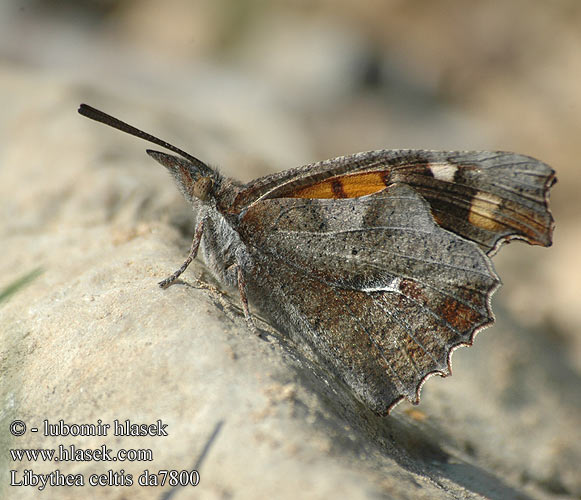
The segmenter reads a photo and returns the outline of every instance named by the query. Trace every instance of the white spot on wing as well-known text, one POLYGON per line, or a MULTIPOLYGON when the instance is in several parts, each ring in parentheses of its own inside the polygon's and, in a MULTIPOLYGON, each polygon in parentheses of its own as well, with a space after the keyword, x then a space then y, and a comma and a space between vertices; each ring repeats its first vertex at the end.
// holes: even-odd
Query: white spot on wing
POLYGON ((442 181, 450 182, 454 182, 454 176, 458 168, 452 164, 444 163, 442 164, 432 164, 429 166, 430 170, 435 178, 442 181))
POLYGON ((363 292, 379 292, 377 291, 386 292, 400 292, 399 287, 402 279, 396 276, 393 280, 386 284, 377 285, 368 287, 362 289, 363 292))

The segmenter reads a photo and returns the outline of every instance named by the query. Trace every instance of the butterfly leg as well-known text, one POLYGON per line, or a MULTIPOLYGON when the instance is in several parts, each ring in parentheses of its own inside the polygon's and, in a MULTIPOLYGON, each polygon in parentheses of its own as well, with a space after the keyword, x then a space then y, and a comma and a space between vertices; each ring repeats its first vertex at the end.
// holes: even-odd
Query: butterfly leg
POLYGON ((238 264, 233 264, 232 268, 235 267, 237 272, 237 281, 243 309, 246 321, 248 327, 252 332, 260 337, 261 335, 254 322, 249 310, 248 300, 246 292, 246 284, 244 276, 242 271, 242 267, 238 264))
POLYGON ((180 268, 171 275, 158 283, 161 288, 165 288, 169 286, 174 283, 179 276, 183 273, 192 261, 196 256, 198 251, 199 245, 202 237, 205 220, 206 219, 202 219, 196 228, 188 256, 180 268))

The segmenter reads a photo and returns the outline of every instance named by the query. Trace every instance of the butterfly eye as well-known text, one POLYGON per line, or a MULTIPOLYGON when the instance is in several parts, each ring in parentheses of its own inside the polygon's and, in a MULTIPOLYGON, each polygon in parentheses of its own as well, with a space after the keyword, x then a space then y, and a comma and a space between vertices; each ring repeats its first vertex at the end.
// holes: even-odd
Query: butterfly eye
POLYGON ((213 180, 209 177, 201 177, 196 180, 193 186, 192 191, 192 195, 202 201, 206 201, 208 198, 213 186, 213 180))

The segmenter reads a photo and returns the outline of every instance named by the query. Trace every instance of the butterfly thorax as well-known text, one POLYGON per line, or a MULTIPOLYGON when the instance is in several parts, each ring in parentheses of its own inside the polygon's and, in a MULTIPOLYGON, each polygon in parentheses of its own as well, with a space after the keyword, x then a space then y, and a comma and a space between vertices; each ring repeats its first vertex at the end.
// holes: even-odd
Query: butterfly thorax
MULTIPOLYGON (((241 239, 236 226, 237 218, 222 212, 222 207, 217 206, 215 198, 205 202, 197 201, 194 206, 197 223, 204 219, 204 230, 200 245, 200 249, 205 263, 211 270, 217 279, 226 284, 233 287, 237 285, 237 275, 234 265, 238 264, 244 269, 249 269, 251 265, 251 257, 245 244, 241 239)), ((221 194, 227 198, 229 193, 224 193, 225 189, 233 195, 237 188, 232 185, 224 185, 221 194)), ((219 197, 220 201, 225 198, 219 197)))

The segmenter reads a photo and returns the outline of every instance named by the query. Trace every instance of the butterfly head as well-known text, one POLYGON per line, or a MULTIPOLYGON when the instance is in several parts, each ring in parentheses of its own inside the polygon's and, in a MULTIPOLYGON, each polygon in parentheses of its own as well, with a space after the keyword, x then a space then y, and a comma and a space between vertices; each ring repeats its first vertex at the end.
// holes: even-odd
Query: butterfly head
POLYGON ((217 185, 220 183, 220 177, 218 173, 210 167, 199 161, 195 163, 184 158, 153 150, 147 150, 148 154, 162 165, 167 168, 174 178, 178 186, 188 201, 191 202, 198 200, 204 202, 208 202, 214 199, 217 185))
POLYGON ((147 150, 148 154, 168 169, 173 176, 186 199, 192 204, 196 199, 207 203, 215 199, 215 195, 221 182, 221 176, 213 169, 197 158, 177 147, 165 141, 86 104, 81 104, 78 111, 81 115, 162 147, 178 154, 177 156, 153 150, 147 150))

